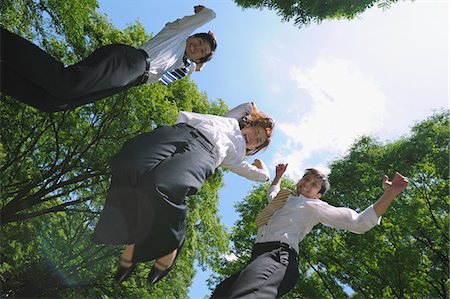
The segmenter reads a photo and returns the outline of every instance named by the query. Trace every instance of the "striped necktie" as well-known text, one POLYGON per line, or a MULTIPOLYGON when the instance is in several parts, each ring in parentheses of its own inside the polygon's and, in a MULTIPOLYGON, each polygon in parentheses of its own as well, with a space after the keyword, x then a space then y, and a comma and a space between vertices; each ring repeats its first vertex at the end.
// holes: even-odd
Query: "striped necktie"
POLYGON ((258 227, 263 225, 267 223, 276 210, 280 209, 285 203, 290 194, 291 195, 292 195, 292 191, 287 189, 281 189, 277 195, 275 197, 257 216, 255 221, 258 227))
POLYGON ((163 75, 159 80, 160 84, 167 85, 175 81, 184 77, 189 74, 189 69, 190 63, 186 56, 183 57, 183 62, 185 67, 177 69, 166 71, 163 75))

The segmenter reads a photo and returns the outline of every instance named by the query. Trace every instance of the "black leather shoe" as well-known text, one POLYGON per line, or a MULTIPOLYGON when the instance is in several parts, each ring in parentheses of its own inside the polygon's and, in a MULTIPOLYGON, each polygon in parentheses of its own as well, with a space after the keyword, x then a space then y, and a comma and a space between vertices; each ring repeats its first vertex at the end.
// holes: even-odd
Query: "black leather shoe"
POLYGON ((170 266, 165 265, 157 261, 155 261, 155 263, 152 268, 147 278, 147 279, 151 286, 160 280, 172 269, 174 263, 170 266), (159 269, 155 267, 155 264, 159 264, 157 265, 164 267, 164 269, 159 269))
POLYGON ((177 252, 175 257, 174 260, 170 266, 165 265, 160 262, 156 260, 153 265, 152 269, 148 275, 147 279, 150 285, 154 284, 163 278, 172 268, 175 263, 180 252, 184 244, 184 240, 183 242, 179 248, 177 248, 177 252), (164 268, 163 269, 159 269, 155 267, 155 264, 159 264, 160 268, 164 268))
POLYGON ((119 283, 121 283, 129 278, 135 269, 137 265, 136 263, 132 263, 129 267, 122 266, 120 262, 122 261, 130 263, 131 261, 121 258, 120 259, 118 267, 118 268, 114 277, 114 280, 119 283))

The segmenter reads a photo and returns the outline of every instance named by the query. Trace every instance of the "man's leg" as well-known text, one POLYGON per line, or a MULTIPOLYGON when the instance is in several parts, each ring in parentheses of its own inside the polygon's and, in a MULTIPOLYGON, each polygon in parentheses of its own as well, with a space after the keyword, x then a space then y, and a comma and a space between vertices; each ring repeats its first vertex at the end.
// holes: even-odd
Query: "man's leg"
POLYGON ((45 112, 54 112, 64 110, 64 108, 58 100, 41 88, 12 71, 6 66, 0 63, 0 91, 3 95, 7 95, 35 108, 45 112))
MULTIPOLYGON (((0 36, 1 40, 0 58, 1 64, 31 84, 40 88, 47 94, 59 101, 64 110, 76 107, 102 98, 107 97, 136 85, 138 79, 144 72, 146 65, 144 54, 140 50, 130 46, 117 44, 109 45, 96 50, 88 57, 79 63, 66 67, 59 61, 27 40, 2 28, 0 36)), ((1 81, 0 88, 2 92, 21 88, 21 81, 1 81), (14 84, 9 88, 8 84, 14 84)), ((17 98, 27 103, 31 101, 17 98)), ((24 91, 29 95, 33 92, 24 91)), ((33 101, 40 101, 36 97, 33 101)))
POLYGON ((235 281, 239 278, 241 271, 240 271, 227 278, 217 285, 211 296, 211 298, 229 298, 229 293, 232 288, 235 281))
POLYGON ((224 285, 220 284, 211 298, 221 298, 272 299, 278 297, 278 289, 285 276, 289 260, 289 253, 279 248, 263 253, 252 259, 246 267, 239 273, 235 276, 233 275, 231 279, 227 281, 224 281, 224 285))

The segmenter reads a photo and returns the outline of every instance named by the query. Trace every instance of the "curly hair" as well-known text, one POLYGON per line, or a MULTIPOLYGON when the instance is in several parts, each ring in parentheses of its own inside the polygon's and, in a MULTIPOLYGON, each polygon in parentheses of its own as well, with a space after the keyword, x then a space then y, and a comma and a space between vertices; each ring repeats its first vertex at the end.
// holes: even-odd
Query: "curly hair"
POLYGON ((247 150, 247 155, 253 155, 262 150, 267 148, 271 140, 271 138, 275 124, 273 119, 257 109, 254 105, 251 113, 241 119, 239 122, 240 130, 249 125, 252 126, 256 126, 260 127, 264 129, 267 135, 267 140, 256 148, 251 150, 247 150))

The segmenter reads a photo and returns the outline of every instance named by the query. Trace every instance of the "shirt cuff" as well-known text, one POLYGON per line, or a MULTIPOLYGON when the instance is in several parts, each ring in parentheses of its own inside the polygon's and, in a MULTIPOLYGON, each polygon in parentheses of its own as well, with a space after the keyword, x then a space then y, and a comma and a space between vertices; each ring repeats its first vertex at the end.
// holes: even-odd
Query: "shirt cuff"
POLYGON ((212 9, 205 7, 197 14, 206 14, 208 19, 212 20, 213 19, 216 17, 216 14, 212 9))
POLYGON ((282 189, 277 185, 271 185, 270 187, 269 185, 268 192, 269 194, 275 192, 279 193, 278 192, 282 189))
POLYGON ((258 179, 257 177, 256 181, 265 182, 269 180, 270 180, 270 173, 267 171, 260 169, 258 169, 258 179))
POLYGON ((373 205, 371 205, 365 209, 361 214, 361 215, 368 226, 371 228, 381 223, 381 217, 382 216, 378 217, 374 209, 373 205))

